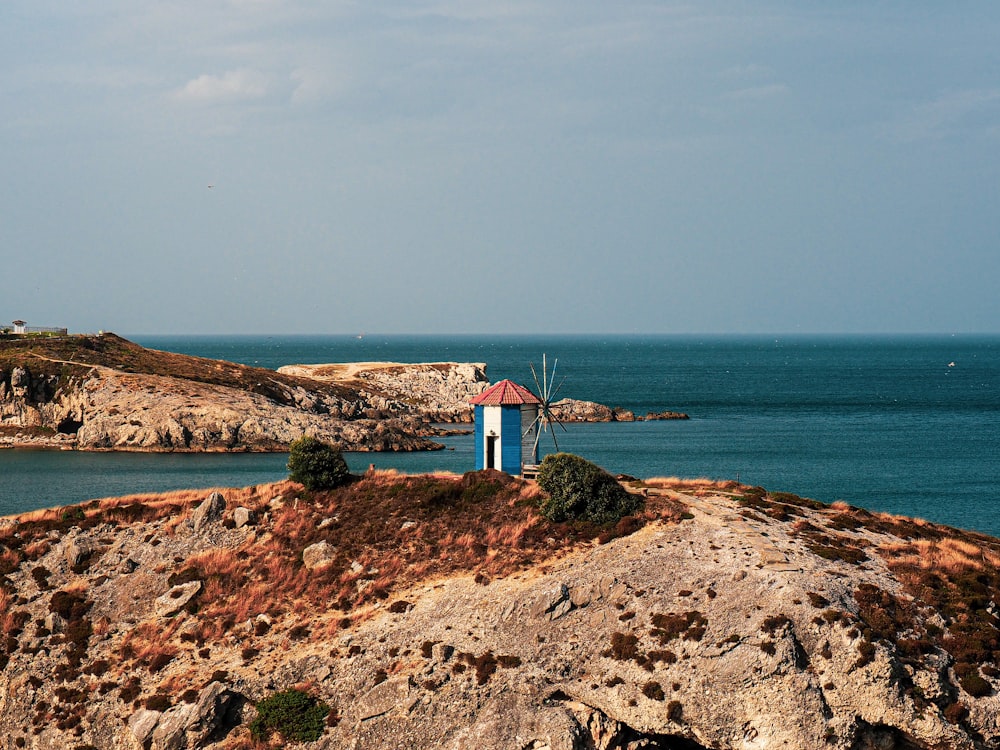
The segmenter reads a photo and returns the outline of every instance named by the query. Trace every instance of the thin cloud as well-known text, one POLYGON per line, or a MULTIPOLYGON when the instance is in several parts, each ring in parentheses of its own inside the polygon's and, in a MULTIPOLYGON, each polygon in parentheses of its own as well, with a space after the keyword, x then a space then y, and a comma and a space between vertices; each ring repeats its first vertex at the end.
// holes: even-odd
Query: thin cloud
POLYGON ((1000 119, 1000 89, 977 89, 952 92, 915 107, 911 114, 901 122, 889 128, 891 136, 903 142, 940 139, 955 134, 978 130, 995 133, 1000 119))
POLYGON ((755 63, 748 63, 746 64, 732 66, 720 72, 719 77, 723 79, 734 80, 744 80, 756 78, 768 77, 773 74, 773 70, 767 66, 755 63))
POLYGON ((270 77, 257 71, 245 69, 224 72, 220 75, 204 74, 190 81, 174 95, 180 101, 209 104, 259 100, 267 97, 273 87, 270 77))
POLYGON ((736 100, 759 100, 770 99, 786 95, 789 91, 789 87, 784 84, 777 83, 764 85, 748 87, 724 93, 724 98, 736 100))

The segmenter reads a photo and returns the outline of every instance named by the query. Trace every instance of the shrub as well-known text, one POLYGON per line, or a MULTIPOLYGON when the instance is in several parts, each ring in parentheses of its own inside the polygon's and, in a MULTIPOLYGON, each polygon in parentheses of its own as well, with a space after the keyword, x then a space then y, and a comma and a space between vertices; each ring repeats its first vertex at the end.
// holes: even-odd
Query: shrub
POLYGON ((962 688, 969 694, 974 697, 982 697, 992 694, 992 689, 990 683, 981 677, 978 673, 971 672, 960 677, 959 681, 962 688))
POLYGON ((540 510, 542 515, 551 521, 558 522, 577 520, 590 521, 599 524, 614 523, 640 509, 643 501, 641 497, 629 494, 615 478, 596 465, 578 456, 566 453, 557 453, 546 456, 539 468, 537 483, 549 496, 541 501, 540 510))
POLYGON ((305 434, 291 444, 288 463, 289 479, 302 484, 309 490, 321 490, 332 489, 347 483, 350 478, 350 471, 339 449, 305 434))
POLYGON ((665 694, 660 683, 653 681, 649 681, 643 686, 642 691, 647 698, 658 701, 663 701, 665 698, 665 694))
POLYGON ((160 711, 161 712, 168 710, 172 706, 169 696, 161 693, 157 693, 146 699, 145 706, 148 710, 160 711))
POLYGON ((256 706, 258 715, 249 726, 254 739, 264 740, 273 732, 278 732, 286 741, 308 742, 318 740, 323 733, 327 715, 330 711, 329 706, 306 693, 295 689, 288 689, 260 701, 256 706))

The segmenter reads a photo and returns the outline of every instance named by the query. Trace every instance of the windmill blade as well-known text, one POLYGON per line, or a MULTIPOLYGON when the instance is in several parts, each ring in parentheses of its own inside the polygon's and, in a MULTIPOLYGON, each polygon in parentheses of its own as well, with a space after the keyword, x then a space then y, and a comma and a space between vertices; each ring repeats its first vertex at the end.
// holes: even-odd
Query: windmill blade
POLYGON ((527 436, 535 429, 540 426, 540 422, 542 421, 542 416, 540 412, 524 431, 522 434, 522 438, 527 436))
POLYGON ((546 387, 546 393, 545 397, 547 402, 551 401, 552 397, 553 397, 552 386, 554 384, 558 359, 556 358, 554 362, 549 381, 548 385, 546 387))
POLYGON ((560 426, 564 431, 568 432, 568 430, 563 423, 550 409, 546 407, 546 418, 545 416, 546 422, 550 425, 554 423, 560 426))
MULTIPOLYGON (((541 394, 542 388, 539 382, 533 363, 528 363, 536 386, 536 390, 541 394)), ((544 370, 543 372, 543 378, 544 376, 544 370)))
POLYGON ((542 432, 551 433, 552 441, 556 451, 560 450, 554 425, 558 425, 565 432, 569 431, 559 418, 555 415, 551 408, 552 403, 565 382, 565 376, 556 384, 558 358, 554 359, 551 372, 548 367, 547 355, 543 351, 540 377, 533 363, 529 362, 529 367, 531 371, 540 401, 538 413, 530 429, 524 433, 526 437, 531 429, 537 427, 534 438, 533 452, 537 454, 542 432))
POLYGON ((556 396, 561 389, 566 380, 565 375, 560 382, 559 385, 551 395, 550 397, 550 401, 554 401, 556 396))

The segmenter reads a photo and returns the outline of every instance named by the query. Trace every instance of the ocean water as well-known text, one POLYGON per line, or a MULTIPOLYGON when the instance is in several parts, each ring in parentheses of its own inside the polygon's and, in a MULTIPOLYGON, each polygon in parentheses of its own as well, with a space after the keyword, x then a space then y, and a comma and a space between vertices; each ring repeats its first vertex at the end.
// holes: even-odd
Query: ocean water
MULTIPOLYGON (((592 400, 637 412, 673 410, 689 413, 691 420, 679 421, 569 425, 555 432, 559 448, 582 455, 612 471, 641 477, 670 476, 734 479, 829 502, 840 499, 866 508, 919 517, 1000 536, 1000 336, 878 337, 518 336, 364 336, 262 336, 194 337, 130 336, 144 346, 272 368, 286 364, 356 361, 485 361, 491 380, 508 377, 535 389, 529 361, 540 367, 543 352, 563 396, 592 400)), ((0 515, 97 497, 191 487, 242 486, 273 481, 285 477, 285 455, 145 455, 0 450, 0 515)), ((370 464, 410 471, 443 469, 460 472, 473 468, 472 436, 446 438, 444 451, 416 454, 346 454, 351 469, 361 472, 370 464)))

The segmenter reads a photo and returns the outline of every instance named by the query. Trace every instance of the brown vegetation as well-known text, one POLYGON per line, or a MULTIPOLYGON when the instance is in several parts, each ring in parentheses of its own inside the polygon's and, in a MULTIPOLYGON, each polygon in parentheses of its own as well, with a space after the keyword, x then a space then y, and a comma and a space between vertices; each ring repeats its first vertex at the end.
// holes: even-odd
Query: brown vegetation
POLYGON ((94 367, 105 367, 121 371, 171 377, 202 383, 234 388, 259 394, 276 403, 285 404, 294 403, 289 390, 305 382, 309 390, 322 392, 341 397, 354 397, 353 391, 334 384, 301 379, 272 371, 219 360, 213 360, 168 352, 147 349, 110 333, 99 335, 84 335, 48 338, 13 338, 0 340, 0 370, 10 371, 17 366, 25 366, 36 376, 57 377, 61 383, 71 378, 85 375, 94 367))

